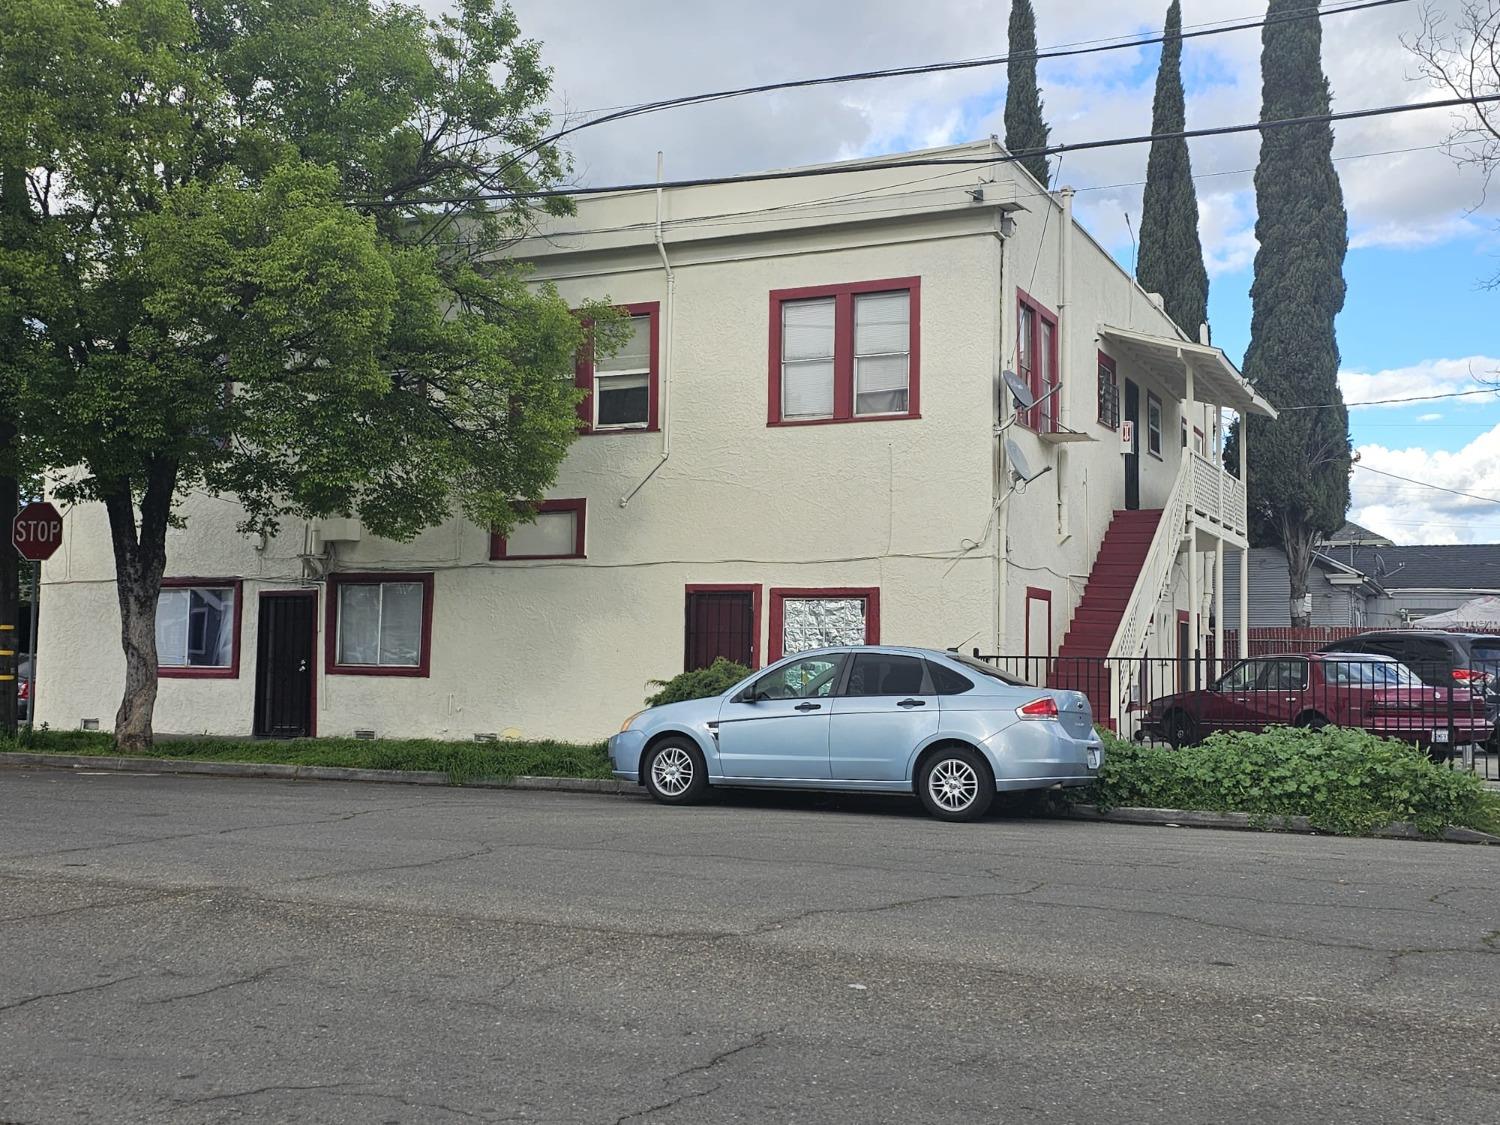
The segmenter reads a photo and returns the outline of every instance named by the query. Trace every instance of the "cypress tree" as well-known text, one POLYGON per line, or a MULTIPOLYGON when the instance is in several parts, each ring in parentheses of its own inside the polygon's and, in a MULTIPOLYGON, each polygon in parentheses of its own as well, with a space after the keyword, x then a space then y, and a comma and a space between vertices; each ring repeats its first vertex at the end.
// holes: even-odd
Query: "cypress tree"
MULTIPOLYGON (((1300 607, 1316 542, 1342 525, 1349 502, 1350 451, 1347 413, 1336 379, 1340 359, 1333 323, 1345 300, 1343 264, 1347 248, 1347 221, 1340 184, 1331 159, 1332 125, 1319 123, 1262 132, 1260 160, 1255 174, 1258 249, 1253 270, 1251 339, 1243 368, 1250 381, 1282 414, 1274 421, 1256 416, 1248 419, 1248 488, 1252 537, 1257 543, 1282 546, 1288 558, 1294 626, 1311 623, 1300 607)), ((1313 0, 1271 0, 1262 37, 1263 121, 1328 113, 1332 99, 1320 60, 1321 26, 1317 19, 1286 19, 1287 14, 1308 9, 1313 0)))
MULTIPOLYGON (((1144 289, 1163 295, 1166 312, 1191 339, 1198 340, 1199 325, 1207 321, 1208 282, 1198 230, 1198 210, 1187 141, 1181 138, 1153 140, 1150 150, 1141 221, 1138 278, 1144 289)), ((1172 0, 1167 12, 1165 34, 1153 105, 1152 134, 1181 133, 1185 128, 1185 101, 1181 73, 1181 13, 1179 0, 1172 0)))
MULTIPOLYGON (((1049 130, 1042 116, 1042 102, 1037 84, 1036 57, 1037 45, 1034 13, 1030 0, 1012 0, 1008 31, 1007 93, 1004 118, 1006 127, 1005 146, 1012 154, 1045 148, 1048 144, 1049 130)), ((1048 159, 1043 154, 1023 156, 1019 161, 1044 187, 1049 185, 1048 159)))

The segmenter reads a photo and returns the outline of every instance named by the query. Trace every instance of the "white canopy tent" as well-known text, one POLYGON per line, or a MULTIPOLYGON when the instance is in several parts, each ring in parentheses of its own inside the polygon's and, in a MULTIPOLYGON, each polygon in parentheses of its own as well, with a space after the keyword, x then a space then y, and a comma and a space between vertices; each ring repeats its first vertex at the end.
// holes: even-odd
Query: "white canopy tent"
POLYGON ((1453 610, 1417 619, 1412 622, 1413 627, 1435 629, 1468 627, 1500 630, 1500 596, 1483 596, 1471 600, 1453 610))

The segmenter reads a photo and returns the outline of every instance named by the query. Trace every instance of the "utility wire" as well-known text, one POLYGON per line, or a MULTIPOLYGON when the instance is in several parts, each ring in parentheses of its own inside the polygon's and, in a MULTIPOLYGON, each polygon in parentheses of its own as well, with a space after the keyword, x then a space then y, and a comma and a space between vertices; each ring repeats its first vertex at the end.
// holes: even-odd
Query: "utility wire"
POLYGON ((1437 108, 1471 107, 1500 101, 1500 94, 1460 97, 1223 126, 1061 144, 982 157, 919 157, 914 159, 856 162, 772 172, 595 187, 554 188, 436 197, 415 197, 403 200, 366 199, 353 201, 361 206, 378 207, 449 204, 652 191, 670 189, 787 180, 907 168, 946 166, 986 166, 1016 162, 1025 158, 1145 144, 1160 140, 1190 139, 1379 117, 1437 108))
MULTIPOLYGON (((1494 395, 1500 392, 1500 387, 1494 387, 1405 397, 1347 402, 1341 404, 1349 408, 1429 401, 1484 395, 1494 395)), ((1279 413, 1286 413, 1292 411, 1326 409, 1339 404, 1323 404, 1297 405, 1277 408, 1279 413)))
MULTIPOLYGON (((1164 43, 1169 36, 1163 33, 1133 39, 995 56, 862 71, 813 78, 789 80, 656 100, 620 108, 558 130, 538 143, 539 146, 555 142, 584 129, 669 109, 779 91, 890 78, 908 77, 1003 65, 1014 59, 1051 60, 1164 43)), ((1272 17, 1180 32, 1178 38, 1184 40, 1264 27, 1278 23, 1305 20, 1410 2, 1406 0, 1366 0, 1334 8, 1321 9, 1315 6, 1272 17)))
POLYGON ((1464 498, 1497 504, 1500 504, 1500 498, 1489 497, 1453 489, 1417 480, 1371 467, 1360 462, 1355 462, 1354 466, 1365 471, 1425 488, 1440 491, 1464 498))

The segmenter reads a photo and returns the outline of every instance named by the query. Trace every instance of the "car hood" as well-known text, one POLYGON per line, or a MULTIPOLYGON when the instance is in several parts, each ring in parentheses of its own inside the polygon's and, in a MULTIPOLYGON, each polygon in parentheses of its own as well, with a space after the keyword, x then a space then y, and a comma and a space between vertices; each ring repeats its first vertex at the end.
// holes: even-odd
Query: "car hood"
POLYGON ((667 724, 688 725, 700 725, 717 720, 722 704, 721 695, 706 698, 662 705, 645 710, 637 717, 632 726, 645 729, 667 724))

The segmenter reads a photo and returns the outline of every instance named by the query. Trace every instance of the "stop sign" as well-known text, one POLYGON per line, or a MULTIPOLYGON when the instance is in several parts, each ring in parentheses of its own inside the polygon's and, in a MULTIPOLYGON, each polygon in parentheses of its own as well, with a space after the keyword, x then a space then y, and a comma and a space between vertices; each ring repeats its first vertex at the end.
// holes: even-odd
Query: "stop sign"
POLYGON ((30 561, 39 562, 50 558, 61 545, 63 526, 62 516, 51 503, 43 501, 28 504, 19 511, 14 520, 12 538, 13 544, 22 557, 30 561))

